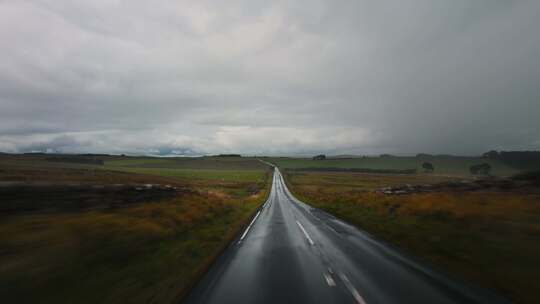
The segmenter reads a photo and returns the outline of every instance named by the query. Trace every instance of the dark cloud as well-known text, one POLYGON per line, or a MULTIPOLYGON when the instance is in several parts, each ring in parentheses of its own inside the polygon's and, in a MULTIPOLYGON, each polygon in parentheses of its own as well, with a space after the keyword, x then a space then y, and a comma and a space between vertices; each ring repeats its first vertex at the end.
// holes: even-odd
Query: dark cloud
POLYGON ((540 90, 540 37, 537 33, 540 23, 540 3, 536 1, 463 0, 447 1, 347 1, 338 3, 327 1, 196 1, 164 1, 154 5, 144 1, 0 1, 0 151, 51 150, 69 152, 106 152, 159 153, 176 151, 180 154, 232 152, 253 153, 413 153, 417 152, 475 154, 491 149, 540 149, 540 90))

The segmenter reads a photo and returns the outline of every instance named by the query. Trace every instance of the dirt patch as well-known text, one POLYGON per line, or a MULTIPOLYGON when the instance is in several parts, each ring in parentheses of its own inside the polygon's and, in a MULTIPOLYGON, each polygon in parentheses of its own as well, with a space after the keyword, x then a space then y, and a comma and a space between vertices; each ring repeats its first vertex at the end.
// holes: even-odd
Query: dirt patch
POLYGON ((388 195, 401 195, 418 193, 437 192, 447 191, 456 192, 487 191, 485 190, 494 191, 529 193, 536 194, 540 193, 540 187, 536 182, 508 179, 480 179, 478 180, 470 180, 454 181, 431 184, 426 184, 414 185, 408 184, 396 186, 380 188, 376 192, 388 195))
POLYGON ((60 184, 3 182, 0 186, 0 195, 3 199, 0 205, 0 216, 23 214, 31 212, 56 212, 61 211, 65 212, 104 209, 119 208, 145 202, 159 201, 180 195, 189 190, 175 186, 156 184, 84 184, 68 183, 60 184))

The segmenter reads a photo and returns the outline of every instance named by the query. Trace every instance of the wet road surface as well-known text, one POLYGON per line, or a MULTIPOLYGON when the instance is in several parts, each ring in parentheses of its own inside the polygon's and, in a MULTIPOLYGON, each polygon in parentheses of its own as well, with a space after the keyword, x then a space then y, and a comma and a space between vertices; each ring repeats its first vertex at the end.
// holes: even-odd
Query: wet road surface
POLYGON ((391 246, 377 240, 368 234, 318 209, 313 208, 294 198, 286 186, 280 172, 276 167, 270 197, 256 214, 250 224, 217 260, 183 303, 359 303, 509 303, 493 293, 462 284, 410 259, 391 246))

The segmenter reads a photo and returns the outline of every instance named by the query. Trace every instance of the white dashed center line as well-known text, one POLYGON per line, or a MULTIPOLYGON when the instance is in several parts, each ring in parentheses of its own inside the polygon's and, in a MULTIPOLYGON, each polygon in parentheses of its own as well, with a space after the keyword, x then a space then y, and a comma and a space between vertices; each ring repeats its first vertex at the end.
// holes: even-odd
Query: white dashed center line
POLYGON ((323 274, 326 281, 328 285, 332 287, 335 286, 336 286, 336 284, 331 275, 327 273, 325 273, 323 274))
POLYGON ((300 222, 296 221, 297 224, 300 228, 304 234, 305 236, 308 240, 310 244, 310 245, 314 245, 314 242, 313 241, 304 228, 300 222))
POLYGON ((340 272, 340 277, 341 279, 344 283, 346 287, 351 293, 358 304, 367 304, 363 298, 352 284, 345 274, 341 273, 340 272))

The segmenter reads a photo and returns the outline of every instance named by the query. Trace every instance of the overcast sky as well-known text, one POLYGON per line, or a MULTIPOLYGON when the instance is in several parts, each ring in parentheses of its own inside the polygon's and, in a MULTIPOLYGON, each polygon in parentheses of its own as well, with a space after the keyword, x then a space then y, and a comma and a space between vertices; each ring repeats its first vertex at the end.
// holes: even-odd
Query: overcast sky
POLYGON ((428 153, 478 154, 490 149, 540 149, 540 0, 515 0, 275 1, 247 1, 37 0, 0 0, 0 151, 11 152, 41 151, 131 153, 195 153, 296 154, 327 153, 331 154, 428 153))

